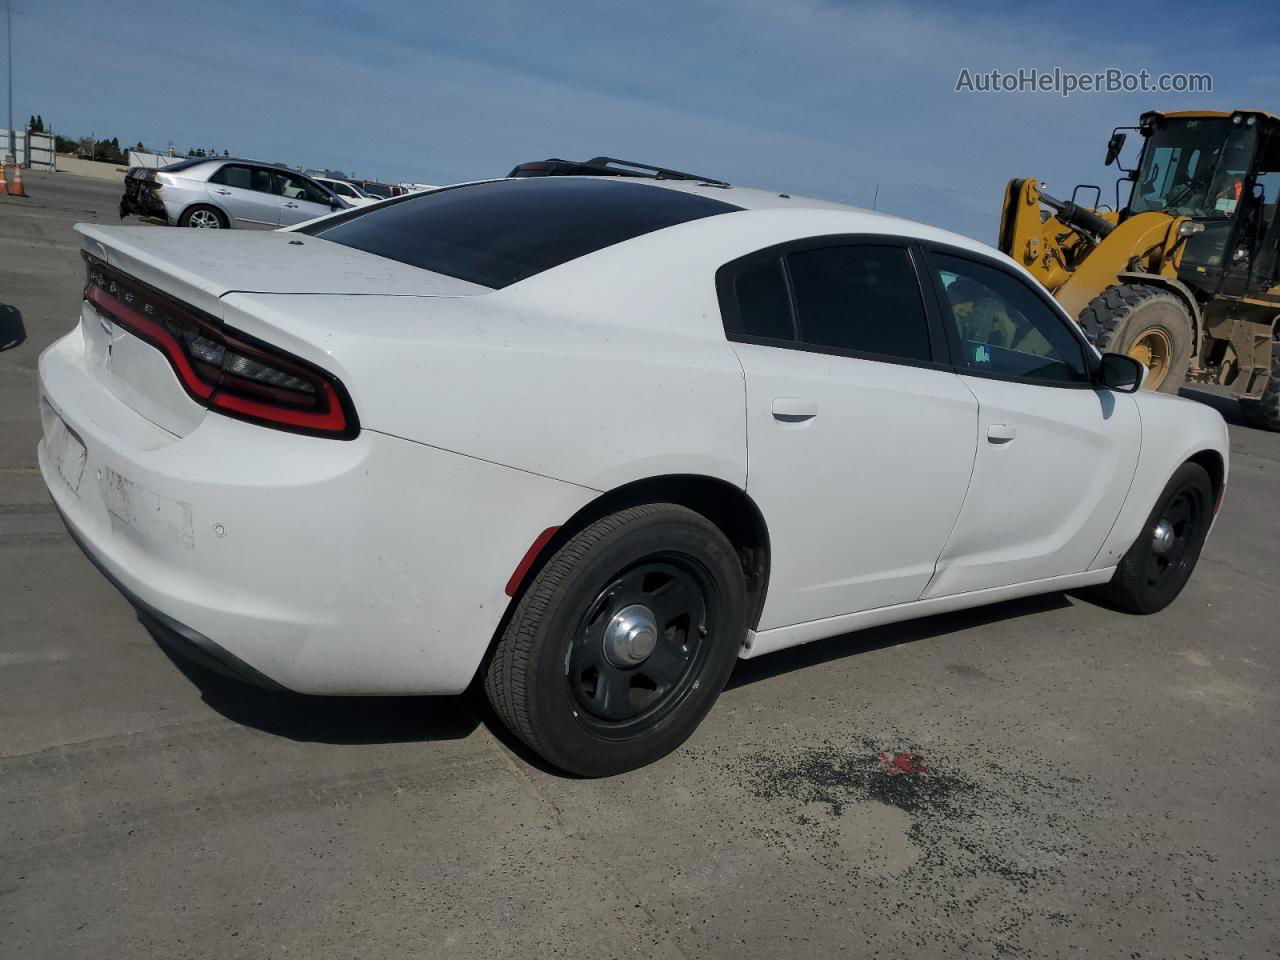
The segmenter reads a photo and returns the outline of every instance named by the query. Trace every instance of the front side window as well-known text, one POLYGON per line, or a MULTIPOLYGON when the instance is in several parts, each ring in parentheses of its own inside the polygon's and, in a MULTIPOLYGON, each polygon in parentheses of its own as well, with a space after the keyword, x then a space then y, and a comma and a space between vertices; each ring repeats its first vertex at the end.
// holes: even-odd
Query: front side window
POLYGON ((319 186, 306 179, 279 172, 275 172, 275 192, 286 199, 297 200, 319 204, 329 204, 329 197, 319 186))
POLYGON ((907 248, 892 246, 856 245, 830 247, 793 252, 786 257, 794 294, 799 340, 810 345, 886 357, 928 362, 931 356, 927 317, 916 273, 907 248))
POLYGON ((1206 219, 1230 219, 1242 200, 1242 191, 1257 145, 1256 128, 1232 124, 1229 118, 1172 118, 1164 120, 1148 141, 1130 201, 1130 210, 1134 213, 1155 211, 1206 219))
POLYGON ((963 258, 933 254, 946 299, 946 319, 953 324, 961 348, 955 364, 960 371, 1047 383, 1088 383, 1090 379, 1081 344, 1062 319, 1047 306, 1024 282, 1004 271, 963 258))

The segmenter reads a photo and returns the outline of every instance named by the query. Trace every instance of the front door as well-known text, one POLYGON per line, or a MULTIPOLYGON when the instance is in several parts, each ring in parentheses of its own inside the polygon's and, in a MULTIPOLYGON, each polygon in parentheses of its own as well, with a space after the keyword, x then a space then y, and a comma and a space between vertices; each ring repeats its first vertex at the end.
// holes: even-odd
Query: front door
POLYGON ((957 371, 978 402, 977 454, 972 479, 957 523, 938 560, 938 570, 924 596, 938 597, 1087 571, 1119 514, 1136 467, 1140 443, 1140 425, 1135 398, 1092 387, 1089 352, 1069 321, 1029 281, 996 264, 934 250, 930 255, 939 298, 943 300, 957 371))
POLYGON ((886 239, 860 241, 825 238, 763 252, 724 267, 717 278, 727 329, 745 371, 748 457, 747 491, 769 520, 771 543, 770 583, 758 629, 765 630, 918 599, 933 574, 935 562, 958 515, 973 465, 977 403, 957 375, 935 359, 942 346, 937 319, 926 311, 914 259, 907 245, 886 239))
POLYGON ((276 191, 279 197, 279 222, 281 226, 288 226, 326 215, 333 212, 329 196, 315 184, 308 179, 282 172, 275 172, 276 191))

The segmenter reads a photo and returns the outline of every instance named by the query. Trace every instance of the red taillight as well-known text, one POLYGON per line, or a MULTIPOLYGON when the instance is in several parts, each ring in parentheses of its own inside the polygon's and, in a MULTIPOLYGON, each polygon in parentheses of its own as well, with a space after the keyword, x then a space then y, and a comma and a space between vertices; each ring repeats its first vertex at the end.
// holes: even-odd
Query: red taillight
POLYGON ((130 277, 124 276, 95 258, 84 255, 89 268, 84 297, 119 326, 163 352, 188 395, 201 404, 226 415, 280 429, 338 439, 352 439, 360 430, 346 390, 336 378, 309 362, 221 324, 130 277))

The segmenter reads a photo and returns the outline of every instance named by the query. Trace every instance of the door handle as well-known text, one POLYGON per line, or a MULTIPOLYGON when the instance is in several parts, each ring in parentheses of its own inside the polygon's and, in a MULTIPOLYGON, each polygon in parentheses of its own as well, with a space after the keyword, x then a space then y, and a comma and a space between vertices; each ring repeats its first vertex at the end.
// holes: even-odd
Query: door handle
POLYGON ((988 441, 993 444, 1006 444, 1014 440, 1016 436, 1016 427, 1006 424, 993 424, 988 427, 987 436, 988 441))
POLYGON ((776 398, 772 404, 772 413, 775 420, 786 423, 795 423, 807 421, 816 417, 818 410, 816 401, 805 398, 776 398))
POLYGON ((230 195, 231 191, 226 189, 215 189, 214 192, 220 195, 230 195))

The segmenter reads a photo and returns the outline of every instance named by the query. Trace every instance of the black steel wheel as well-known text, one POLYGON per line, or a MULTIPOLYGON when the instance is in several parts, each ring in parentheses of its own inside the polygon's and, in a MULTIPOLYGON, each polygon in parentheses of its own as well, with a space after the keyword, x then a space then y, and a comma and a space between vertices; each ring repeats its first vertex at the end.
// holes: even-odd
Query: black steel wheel
POLYGON ((674 504, 650 504, 619 511, 591 524, 559 548, 529 585, 485 665, 485 689, 496 713, 519 738, 554 765, 579 775, 611 775, 649 763, 674 749, 691 734, 721 692, 737 657, 745 631, 745 591, 740 560, 721 531, 700 514, 674 504))
POLYGON ((1112 580, 1103 589, 1103 598, 1113 605, 1129 612, 1147 614, 1163 610, 1181 592, 1196 565, 1212 520, 1213 504, 1212 484, 1206 471, 1199 464, 1185 463, 1179 468, 1166 486, 1137 539, 1118 565, 1112 580))
POLYGON ((583 713, 581 721, 600 736, 611 739, 623 738, 677 706, 695 680, 709 648, 705 642, 714 628, 715 580, 696 560, 677 554, 638 563, 607 586, 585 610, 570 648, 566 680, 583 713))

